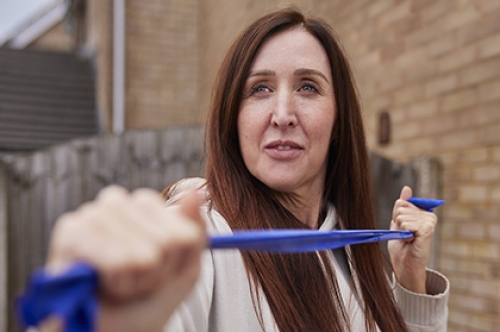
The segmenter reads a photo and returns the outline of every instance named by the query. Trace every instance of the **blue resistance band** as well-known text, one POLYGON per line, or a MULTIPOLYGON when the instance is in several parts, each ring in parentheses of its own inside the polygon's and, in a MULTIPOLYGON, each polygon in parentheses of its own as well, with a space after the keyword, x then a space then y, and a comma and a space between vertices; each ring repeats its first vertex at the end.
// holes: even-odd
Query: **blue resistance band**
MULTIPOLYGON (((93 332, 97 309, 96 291, 98 283, 98 273, 91 265, 84 263, 76 263, 65 273, 55 276, 42 269, 35 272, 30 279, 24 294, 20 296, 17 302, 18 317, 24 327, 36 326, 50 316, 56 316, 64 321, 64 332, 93 332)), ((304 230, 256 230, 235 232, 226 236, 214 236, 209 238, 209 249, 225 249, 256 250, 270 252, 303 252, 334 249, 349 245, 397 239, 411 238, 413 234, 408 231, 362 230, 326 231, 304 230)), ((445 203, 445 201, 420 198, 412 198, 407 200, 422 209, 429 211, 445 203)))
POLYGON ((36 271, 32 276, 25 292, 17 301, 18 316, 24 327, 36 326, 50 316, 56 316, 62 319, 65 325, 64 331, 69 332, 87 332, 94 331, 94 318, 97 313, 97 301, 95 293, 97 288, 98 280, 98 276, 96 271, 91 265, 83 263, 75 264, 64 273, 59 275, 52 275, 43 269, 36 271))

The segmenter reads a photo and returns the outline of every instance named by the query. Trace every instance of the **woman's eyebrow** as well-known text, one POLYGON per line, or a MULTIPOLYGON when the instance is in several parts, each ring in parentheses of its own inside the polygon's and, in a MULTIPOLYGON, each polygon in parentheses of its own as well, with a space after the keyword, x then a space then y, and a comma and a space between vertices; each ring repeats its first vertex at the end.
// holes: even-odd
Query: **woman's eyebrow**
POLYGON ((327 83, 330 83, 326 76, 321 72, 317 70, 313 69, 308 69, 304 68, 302 69, 298 69, 294 71, 294 75, 299 76, 311 75, 315 75, 319 76, 324 79, 327 83))
POLYGON ((251 71, 248 76, 248 77, 257 76, 274 76, 276 75, 274 71, 265 69, 261 70, 251 71))

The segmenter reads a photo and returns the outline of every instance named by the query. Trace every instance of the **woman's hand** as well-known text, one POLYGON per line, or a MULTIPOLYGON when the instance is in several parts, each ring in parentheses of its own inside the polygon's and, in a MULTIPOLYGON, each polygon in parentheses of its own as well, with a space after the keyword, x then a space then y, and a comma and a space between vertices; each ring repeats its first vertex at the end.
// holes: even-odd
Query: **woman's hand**
POLYGON ((389 241, 388 245, 388 249, 396 279, 402 286, 411 291, 422 294, 426 294, 426 273, 425 269, 430 253, 432 238, 437 220, 436 214, 422 210, 406 201, 413 196, 411 188, 405 186, 401 192, 400 198, 395 202, 390 230, 408 230, 414 233, 414 237, 410 239, 389 241))
MULTIPOLYGON (((201 200, 198 193, 194 192, 182 198, 176 206, 166 208, 158 193, 151 190, 141 189, 130 193, 122 188, 114 186, 102 191, 95 201, 84 205, 74 212, 64 215, 57 221, 50 245, 47 269, 53 273, 60 273, 73 263, 80 261, 88 262, 97 269, 99 276, 99 307, 97 331, 160 331, 176 307, 188 294, 196 282, 200 267, 200 255, 206 244, 206 234, 205 225, 199 211, 201 200)), ((47 326, 58 326, 52 322, 46 325, 44 330, 58 330, 47 326)))

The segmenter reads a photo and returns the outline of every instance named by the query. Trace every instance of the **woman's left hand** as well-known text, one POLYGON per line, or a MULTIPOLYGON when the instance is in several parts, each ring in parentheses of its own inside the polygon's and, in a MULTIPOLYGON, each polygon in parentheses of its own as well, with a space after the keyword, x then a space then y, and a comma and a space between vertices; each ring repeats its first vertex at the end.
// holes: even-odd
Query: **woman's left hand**
POLYGON ((424 294, 426 293, 426 266, 430 253, 431 247, 431 243, 437 221, 437 217, 434 213, 423 210, 408 202, 407 200, 412 197, 412 188, 405 186, 401 192, 400 198, 396 201, 394 206, 390 229, 393 230, 408 230, 414 233, 414 237, 409 239, 389 241, 388 246, 389 253, 396 279, 403 287, 413 292, 424 294))

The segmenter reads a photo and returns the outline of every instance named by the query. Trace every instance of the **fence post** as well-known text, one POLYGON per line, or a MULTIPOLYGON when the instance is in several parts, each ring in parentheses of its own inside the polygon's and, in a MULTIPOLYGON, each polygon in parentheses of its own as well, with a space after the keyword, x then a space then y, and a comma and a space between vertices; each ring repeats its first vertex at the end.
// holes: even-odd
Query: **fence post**
POLYGON ((8 317, 8 291, 7 287, 8 269, 8 226, 8 192, 7 171, 6 166, 0 158, 0 331, 5 332, 7 331, 8 317))

